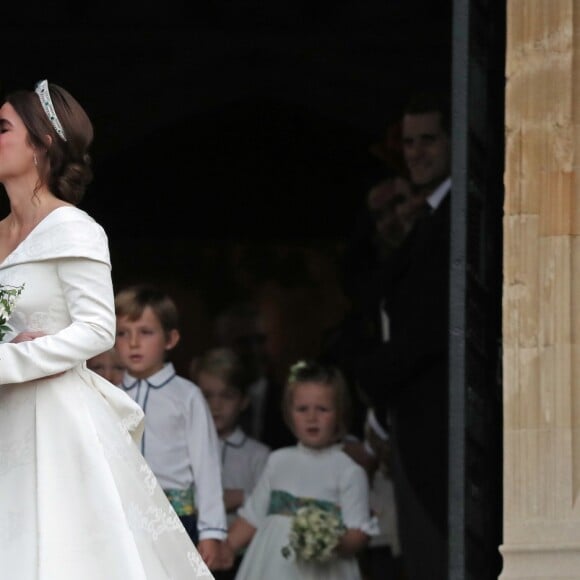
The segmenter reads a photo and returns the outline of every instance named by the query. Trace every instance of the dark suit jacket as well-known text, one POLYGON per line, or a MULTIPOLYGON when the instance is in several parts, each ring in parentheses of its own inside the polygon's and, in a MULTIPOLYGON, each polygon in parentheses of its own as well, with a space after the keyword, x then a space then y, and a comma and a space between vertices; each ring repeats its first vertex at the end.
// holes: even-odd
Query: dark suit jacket
POLYGON ((392 418, 393 442, 397 445, 406 474, 425 507, 441 530, 445 530, 447 515, 447 453, 448 414, 447 397, 449 314, 448 303, 449 283, 450 199, 450 193, 432 214, 420 221, 391 259, 378 273, 375 283, 376 291, 384 298, 390 321, 390 340, 357 357, 353 364, 353 372, 359 385, 371 400, 379 418, 385 417, 388 409, 392 418))

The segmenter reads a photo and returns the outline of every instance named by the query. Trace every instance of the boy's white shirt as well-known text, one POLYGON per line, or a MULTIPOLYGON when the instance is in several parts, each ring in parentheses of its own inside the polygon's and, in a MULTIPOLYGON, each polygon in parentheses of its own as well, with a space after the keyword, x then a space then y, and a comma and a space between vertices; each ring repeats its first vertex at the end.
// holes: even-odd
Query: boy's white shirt
POLYGON ((267 446, 253 438, 246 435, 240 427, 236 428, 230 435, 220 440, 222 469, 222 477, 224 489, 242 489, 246 495, 250 493, 257 482, 265 466, 270 450, 267 446))
POLYGON ((209 409, 201 391, 194 383, 176 374, 174 366, 167 362, 162 369, 147 379, 137 379, 126 372, 121 386, 141 407, 145 413, 145 430, 141 446, 141 451, 163 489, 185 489, 194 488, 198 517, 199 540, 212 538, 221 540, 227 537, 227 526, 222 494, 220 450, 219 441, 209 409))

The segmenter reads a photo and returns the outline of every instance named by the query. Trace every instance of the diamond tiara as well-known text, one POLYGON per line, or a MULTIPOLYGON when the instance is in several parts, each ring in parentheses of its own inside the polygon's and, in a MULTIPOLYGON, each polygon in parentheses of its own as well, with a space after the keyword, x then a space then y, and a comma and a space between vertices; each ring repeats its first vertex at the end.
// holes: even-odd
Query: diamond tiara
POLYGON ((67 141, 64 130, 58 118, 51 99, 47 80, 42 80, 37 83, 35 87, 35 91, 38 96, 43 109, 56 132, 65 141, 67 141))

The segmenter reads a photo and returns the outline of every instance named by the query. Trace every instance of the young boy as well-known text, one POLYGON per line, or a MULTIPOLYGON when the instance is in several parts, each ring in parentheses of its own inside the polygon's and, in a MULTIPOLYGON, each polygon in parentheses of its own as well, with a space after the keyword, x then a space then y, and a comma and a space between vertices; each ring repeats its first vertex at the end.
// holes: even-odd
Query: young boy
MULTIPOLYGON (((239 425, 240 416, 249 404, 249 396, 247 390, 250 379, 239 358, 233 350, 225 348, 218 348, 208 351, 195 362, 195 379, 207 400, 220 440, 221 451, 223 494, 229 524, 235 519, 237 510, 254 488, 264 468, 270 451, 268 447, 256 440, 246 435, 239 425)), ((238 557, 233 569, 226 572, 216 573, 216 580, 232 579, 242 557, 238 557)))
POLYGON ((198 545, 198 549, 209 568, 218 565, 221 541, 227 536, 225 511, 222 497, 219 446, 215 428, 206 402, 199 388, 192 382, 176 374, 174 366, 165 360, 167 354, 179 341, 177 306, 169 296, 155 288, 143 285, 138 285, 122 290, 115 298, 117 321, 116 349, 126 369, 121 386, 145 411, 145 427, 141 451, 191 537, 198 545))

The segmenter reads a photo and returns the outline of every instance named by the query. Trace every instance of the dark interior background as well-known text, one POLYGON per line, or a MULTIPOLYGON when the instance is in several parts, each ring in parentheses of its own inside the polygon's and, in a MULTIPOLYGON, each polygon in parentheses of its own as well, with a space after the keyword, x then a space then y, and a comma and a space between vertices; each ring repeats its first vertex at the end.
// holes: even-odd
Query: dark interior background
MULTIPOLYGON (((120 7, 101 3, 46 2, 32 10, 28 5, 11 7, 2 32, 4 55, 0 72, 1 92, 31 86, 42 77, 63 86, 83 104, 94 122, 96 134, 93 152, 95 178, 81 206, 98 220, 109 233, 115 287, 138 281, 153 281, 172 292, 182 312, 182 342, 174 354, 174 361, 183 374, 190 358, 212 344, 212 320, 231 301, 248 298, 257 300, 268 319, 268 343, 275 371, 283 376, 288 363, 302 356, 316 356, 327 330, 340 321, 349 304, 340 286, 340 256, 370 186, 390 172, 383 160, 371 151, 399 116, 402 105, 412 91, 426 87, 447 88, 451 69, 451 0, 337 0, 331 2, 235 0, 199 0, 193 4, 170 0, 123 14, 120 7)), ((0 210, 7 212, 4 196, 0 210)))

